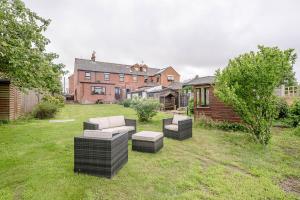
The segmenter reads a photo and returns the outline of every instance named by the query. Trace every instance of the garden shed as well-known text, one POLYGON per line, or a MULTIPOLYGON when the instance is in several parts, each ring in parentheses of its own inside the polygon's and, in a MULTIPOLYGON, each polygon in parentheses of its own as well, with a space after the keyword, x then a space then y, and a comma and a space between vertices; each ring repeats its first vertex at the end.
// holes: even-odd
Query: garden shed
POLYGON ((165 88, 160 94, 160 102, 162 105, 163 110, 176 110, 176 109, 178 106, 178 93, 175 91, 169 88, 165 88))
POLYGON ((188 82, 184 84, 184 85, 193 87, 194 95, 194 116, 195 120, 199 118, 203 115, 218 121, 239 122, 241 121, 240 117, 238 116, 231 106, 229 106, 223 103, 219 98, 214 95, 214 82, 215 78, 214 76, 210 76, 200 77, 196 76, 195 78, 188 82))

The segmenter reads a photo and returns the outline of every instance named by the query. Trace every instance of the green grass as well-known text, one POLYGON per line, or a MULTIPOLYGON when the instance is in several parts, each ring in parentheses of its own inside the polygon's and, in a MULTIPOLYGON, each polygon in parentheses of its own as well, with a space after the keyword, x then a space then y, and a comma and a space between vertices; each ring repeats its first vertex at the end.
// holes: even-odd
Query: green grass
MULTIPOLYGON (((183 141, 178 141, 165 138, 163 150, 155 154, 150 154, 131 151, 131 140, 129 144, 129 158, 128 162, 113 179, 109 179, 73 173, 73 137, 82 134, 82 122, 90 117, 117 115, 124 115, 129 118, 136 118, 135 112, 131 109, 116 105, 67 105, 56 118, 61 119, 75 119, 75 122, 59 123, 50 123, 46 120, 40 120, 22 121, 6 124, 0 126, 0 199, 122 199, 272 199, 298 199, 297 194, 285 192, 280 186, 280 182, 289 177, 300 178, 300 138, 288 130, 274 129, 270 145, 266 147, 253 143, 245 133, 235 133, 195 128, 193 132, 193 138, 183 141)), ((150 123, 138 123, 138 131, 143 130, 161 131, 161 121, 166 115, 160 112, 150 123)))

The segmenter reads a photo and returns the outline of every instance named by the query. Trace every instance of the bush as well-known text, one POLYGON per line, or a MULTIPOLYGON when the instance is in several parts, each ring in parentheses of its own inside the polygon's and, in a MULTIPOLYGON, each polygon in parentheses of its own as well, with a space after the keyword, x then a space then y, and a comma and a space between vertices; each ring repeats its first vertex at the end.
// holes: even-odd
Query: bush
POLYGON ((194 99, 190 99, 188 105, 188 111, 189 115, 195 114, 194 113, 194 99))
POLYGON ((286 101, 282 98, 281 98, 279 99, 278 99, 276 107, 278 114, 276 118, 277 119, 283 119, 287 117, 288 117, 289 109, 289 107, 286 101))
POLYGON ((300 101, 298 100, 293 103, 294 104, 290 107, 289 114, 289 124, 294 127, 296 127, 300 125, 300 101))
POLYGON ((126 99, 122 101, 121 104, 125 107, 130 107, 131 105, 131 99, 126 99))
POLYGON ((34 117, 40 119, 44 119, 53 118, 58 111, 59 110, 59 106, 57 104, 51 103, 47 101, 46 101, 39 103, 35 108, 32 113, 34 117))
POLYGON ((294 133, 295 135, 300 137, 300 126, 294 129, 294 133))
POLYGON ((157 110, 160 108, 160 104, 157 100, 147 99, 135 99, 132 105, 131 106, 136 110, 139 121, 148 121, 154 116, 157 114, 157 110))
POLYGON ((50 95, 49 94, 45 95, 42 99, 42 102, 46 102, 57 105, 59 107, 64 107, 65 101, 64 102, 64 97, 61 95, 50 95))
POLYGON ((206 128, 210 128, 219 129, 225 131, 232 131, 237 132, 235 131, 247 132, 249 131, 247 127, 242 124, 238 123, 234 123, 226 121, 214 121, 214 120, 210 118, 205 116, 206 115, 202 115, 197 119, 196 124, 196 126, 206 128))

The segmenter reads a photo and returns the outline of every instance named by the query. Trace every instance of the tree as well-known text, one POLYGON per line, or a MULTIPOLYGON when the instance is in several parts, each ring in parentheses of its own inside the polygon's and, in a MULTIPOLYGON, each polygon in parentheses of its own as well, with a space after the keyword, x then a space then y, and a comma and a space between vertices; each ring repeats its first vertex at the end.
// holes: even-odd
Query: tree
POLYGON ((283 51, 276 47, 272 48, 262 46, 258 46, 258 52, 252 52, 241 55, 229 61, 228 66, 222 70, 217 70, 216 75, 215 88, 215 92, 218 97, 227 104, 232 106, 239 115, 243 121, 248 127, 254 139, 264 145, 268 144, 269 140, 271 136, 270 131, 274 117, 277 115, 276 108, 277 97, 274 94, 274 90, 278 85, 286 80, 288 74, 292 74, 293 70, 292 67, 296 59, 296 55, 293 49, 288 49, 283 51))
POLYGON ((45 49, 50 42, 50 40, 43 35, 51 21, 44 19, 24 6, 26 5, 20 0, 1 0, 0 3, 0 78, 8 79, 16 86, 22 89, 34 89, 53 92, 51 93, 57 93, 61 91, 61 85, 60 78, 64 73, 63 69, 65 65, 59 64, 54 64, 54 60, 59 56, 54 53, 47 53, 45 49))

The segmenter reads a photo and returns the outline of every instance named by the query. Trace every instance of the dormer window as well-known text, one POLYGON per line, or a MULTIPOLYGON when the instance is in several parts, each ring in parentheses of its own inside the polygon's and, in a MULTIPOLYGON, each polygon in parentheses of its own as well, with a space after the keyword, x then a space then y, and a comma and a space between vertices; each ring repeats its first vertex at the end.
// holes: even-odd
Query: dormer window
POLYGON ((91 80, 91 72, 85 72, 85 79, 87 80, 91 80))

